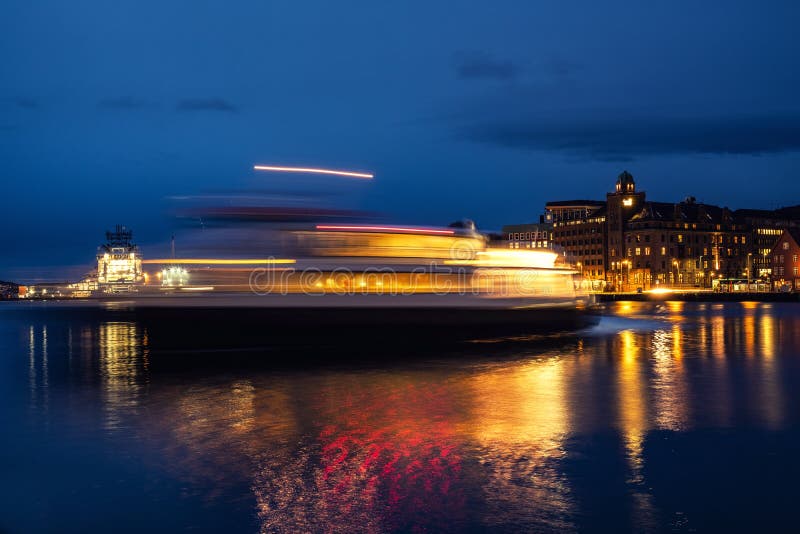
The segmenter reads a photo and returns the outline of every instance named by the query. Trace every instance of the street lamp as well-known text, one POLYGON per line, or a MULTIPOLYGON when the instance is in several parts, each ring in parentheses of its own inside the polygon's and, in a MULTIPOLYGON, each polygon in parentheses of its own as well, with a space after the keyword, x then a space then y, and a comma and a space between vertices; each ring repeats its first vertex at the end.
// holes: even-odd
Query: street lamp
POLYGON ((699 264, 701 279, 701 288, 705 290, 705 274, 706 276, 704 261, 704 257, 706 257, 706 255, 700 255, 699 260, 699 264))
POLYGON ((672 259, 672 263, 676 270, 674 282, 674 286, 678 284, 679 274, 679 263, 677 259, 672 259))
POLYGON ((751 277, 752 253, 748 253, 747 258, 747 271, 748 283, 747 290, 750 291, 751 277))
POLYGON ((631 261, 626 259, 627 260, 622 260, 621 264, 623 265, 627 265, 627 276, 623 279, 625 284, 628 285, 630 284, 630 273, 631 261))

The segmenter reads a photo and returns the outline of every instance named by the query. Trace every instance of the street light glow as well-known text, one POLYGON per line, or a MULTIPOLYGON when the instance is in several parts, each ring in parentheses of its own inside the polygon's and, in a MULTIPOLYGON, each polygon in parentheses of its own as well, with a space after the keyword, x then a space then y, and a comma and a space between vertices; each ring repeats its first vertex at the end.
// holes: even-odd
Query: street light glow
POLYGON ((296 167, 273 166, 261 165, 254 165, 254 170, 280 172, 289 172, 302 173, 321 174, 334 175, 352 177, 367 179, 371 179, 375 176, 370 173, 365 173, 349 171, 318 168, 296 167))

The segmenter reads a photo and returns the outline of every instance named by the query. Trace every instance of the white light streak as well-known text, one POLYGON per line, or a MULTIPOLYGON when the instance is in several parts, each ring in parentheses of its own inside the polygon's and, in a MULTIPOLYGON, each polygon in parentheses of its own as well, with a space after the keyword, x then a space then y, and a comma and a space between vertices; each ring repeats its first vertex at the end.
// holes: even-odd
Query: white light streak
POLYGON ((261 165, 254 165, 254 170, 266 171, 283 172, 308 173, 334 175, 360 178, 367 179, 371 179, 375 176, 370 173, 364 173, 349 171, 318 168, 296 167, 270 166, 261 165))

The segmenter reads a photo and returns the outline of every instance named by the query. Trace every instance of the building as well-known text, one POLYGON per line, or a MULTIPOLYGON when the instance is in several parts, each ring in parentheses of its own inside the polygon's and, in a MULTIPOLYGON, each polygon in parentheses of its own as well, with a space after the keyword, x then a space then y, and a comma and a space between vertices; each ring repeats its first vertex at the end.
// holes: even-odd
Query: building
POLYGON ((633 271, 635 267, 632 256, 627 253, 626 248, 630 241, 625 234, 628 222, 640 209, 647 198, 644 192, 636 191, 636 186, 632 175, 627 171, 623 171, 617 178, 614 191, 606 194, 606 206, 607 214, 605 254, 607 268, 605 275, 606 283, 614 288, 619 287, 623 284, 630 285, 633 279, 641 277, 641 270, 633 271))
POLYGON ((552 241, 564 255, 566 260, 576 266, 584 277, 594 281, 605 282, 606 262, 605 250, 606 212, 606 206, 602 201, 580 200, 548 202, 545 207, 545 219, 552 222, 553 230, 552 241))
POLYGON ((772 268, 772 274, 773 288, 777 290, 791 290, 796 291, 800 290, 800 263, 798 260, 800 256, 800 229, 795 227, 791 228, 787 228, 778 238, 770 255, 770 261, 772 268))
POLYGON ((544 222, 544 218, 540 217, 540 223, 532 223, 511 225, 507 225, 502 228, 502 238, 507 244, 508 248, 517 249, 552 248, 553 244, 553 224, 544 222))
POLYGON ((648 289, 659 286, 694 288, 710 288, 722 281, 768 279, 775 269, 768 257, 784 229, 800 228, 800 206, 769 210, 739 210, 733 212, 727 208, 697 202, 693 196, 675 203, 648 201, 644 191, 638 191, 633 176, 625 170, 617 178, 614 190, 607 193, 605 201, 577 200, 548 202, 545 207, 547 220, 553 223, 552 241, 564 251, 565 259, 577 267, 587 279, 604 282, 606 288, 621 290, 648 289))
POLYGON ((786 228, 800 227, 800 205, 774 210, 741 209, 734 212, 734 217, 741 221, 751 229, 752 276, 767 281, 772 273, 772 266, 770 260, 771 252, 776 242, 786 228))
POLYGON ((628 219, 623 234, 622 252, 625 258, 616 272, 625 287, 632 285, 646 289, 662 285, 705 288, 710 287, 712 278, 737 278, 742 276, 748 257, 748 229, 735 221, 731 212, 725 208, 696 202, 693 197, 689 197, 680 203, 644 202, 636 213, 628 219))
POLYGON ((0 299, 14 299, 18 297, 19 293, 19 285, 12 282, 8 282, 0 281, 0 299))

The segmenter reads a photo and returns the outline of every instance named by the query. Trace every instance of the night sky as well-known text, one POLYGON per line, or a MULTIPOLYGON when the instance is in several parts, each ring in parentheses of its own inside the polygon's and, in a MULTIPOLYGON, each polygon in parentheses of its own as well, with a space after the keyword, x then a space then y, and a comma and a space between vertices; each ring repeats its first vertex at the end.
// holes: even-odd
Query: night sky
POLYGON ((712 2, 360 1, 147 2, 140 0, 54 1, 6 0, 0 8, 0 155, 3 192, 0 213, 0 279, 29 276, 56 265, 90 265, 105 230, 118 222, 129 225, 143 244, 165 242, 175 227, 167 198, 213 190, 269 187, 271 177, 251 171, 253 163, 327 166, 375 172, 375 182, 346 186, 360 207, 389 214, 393 221, 444 224, 468 216, 484 229, 537 220, 547 200, 603 197, 623 168, 630 171, 651 200, 678 201, 691 194, 700 201, 735 207, 771 208, 800 203, 800 135, 799 2, 712 2))

